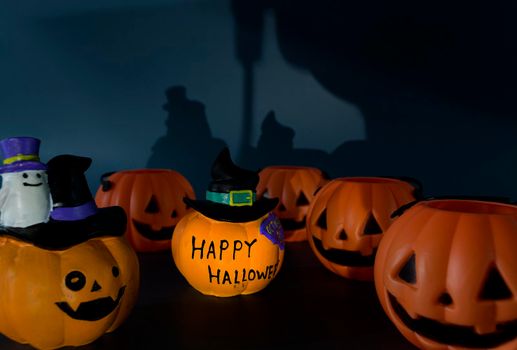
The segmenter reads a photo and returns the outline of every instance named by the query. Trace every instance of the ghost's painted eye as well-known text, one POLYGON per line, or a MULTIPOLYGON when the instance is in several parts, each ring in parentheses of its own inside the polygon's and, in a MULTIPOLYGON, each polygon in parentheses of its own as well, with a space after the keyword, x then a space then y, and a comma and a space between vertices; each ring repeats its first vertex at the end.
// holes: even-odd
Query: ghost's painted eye
POLYGON ((39 173, 38 173, 35 175, 39 178, 41 178, 41 174, 39 173))
POLYGON ((24 173, 22 174, 23 178, 28 178, 28 174, 26 173, 24 173))

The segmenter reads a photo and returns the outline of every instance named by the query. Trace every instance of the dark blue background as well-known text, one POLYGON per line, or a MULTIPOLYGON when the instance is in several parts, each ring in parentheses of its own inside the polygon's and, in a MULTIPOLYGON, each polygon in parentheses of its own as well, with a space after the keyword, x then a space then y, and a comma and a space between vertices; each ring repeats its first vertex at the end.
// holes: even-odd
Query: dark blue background
POLYGON ((436 1, 414 2, 399 0, 388 4, 375 0, 353 3, 338 1, 202 1, 116 0, 31 2, 5 1, 0 12, 0 137, 31 135, 42 139, 41 155, 44 161, 64 152, 93 157, 94 162, 88 176, 92 190, 97 186, 99 176, 107 171, 146 167, 173 167, 186 175, 201 195, 208 180, 211 160, 222 146, 228 145, 237 163, 254 169, 269 164, 303 164, 321 166, 333 177, 349 175, 405 175, 419 178, 424 183, 427 195, 461 194, 517 197, 517 124, 514 105, 516 71, 514 6, 502 1, 489 4, 436 1), (185 97, 177 88, 170 116, 162 107, 167 102, 165 90, 173 86, 185 87, 185 97), (277 112, 263 123, 269 110, 277 112))

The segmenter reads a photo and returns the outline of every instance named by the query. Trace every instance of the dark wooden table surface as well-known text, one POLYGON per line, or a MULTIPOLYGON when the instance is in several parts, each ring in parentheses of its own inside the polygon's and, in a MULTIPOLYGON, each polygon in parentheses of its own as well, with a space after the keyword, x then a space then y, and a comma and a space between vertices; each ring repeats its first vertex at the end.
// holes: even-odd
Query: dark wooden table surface
MULTIPOLYGON (((141 271, 141 289, 138 303, 130 316, 120 328, 111 334, 105 335, 92 344, 79 348, 83 350, 112 349, 276 349, 284 348, 295 349, 382 349, 415 350, 413 346, 403 338, 385 315, 377 299, 373 283, 348 280, 334 274, 321 265, 305 242, 287 244, 284 264, 276 279, 262 291, 253 295, 227 298, 207 297, 194 290, 186 281, 175 267, 170 252, 139 255, 141 271)), ((0 335, 0 350, 28 350, 32 347, 18 344, 0 335)))

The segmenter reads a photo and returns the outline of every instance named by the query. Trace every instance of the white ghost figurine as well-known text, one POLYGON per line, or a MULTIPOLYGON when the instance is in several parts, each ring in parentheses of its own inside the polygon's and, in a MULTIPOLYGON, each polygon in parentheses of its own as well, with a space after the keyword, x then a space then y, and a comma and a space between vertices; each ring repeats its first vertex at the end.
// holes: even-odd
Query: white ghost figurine
POLYGON ((14 137, 0 141, 0 146, 5 156, 4 164, 0 169, 1 180, 0 195, 0 226, 23 228, 48 221, 52 203, 47 177, 45 164, 39 162, 39 140, 31 137, 14 137))

